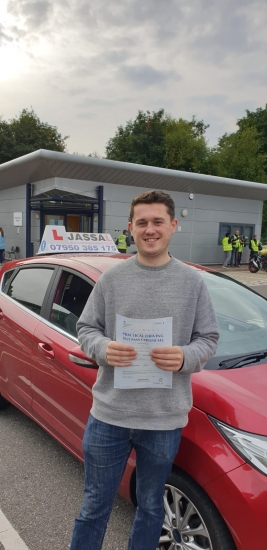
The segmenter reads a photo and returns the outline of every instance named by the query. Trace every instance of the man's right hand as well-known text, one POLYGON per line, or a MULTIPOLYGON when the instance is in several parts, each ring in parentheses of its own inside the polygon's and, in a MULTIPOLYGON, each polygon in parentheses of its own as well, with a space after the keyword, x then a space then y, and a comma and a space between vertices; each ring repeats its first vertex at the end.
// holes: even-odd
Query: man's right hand
POLYGON ((120 344, 115 341, 111 341, 108 345, 106 351, 106 355, 108 364, 112 366, 119 366, 123 367, 132 365, 132 361, 136 359, 137 355, 136 350, 132 346, 128 346, 124 344, 120 344))

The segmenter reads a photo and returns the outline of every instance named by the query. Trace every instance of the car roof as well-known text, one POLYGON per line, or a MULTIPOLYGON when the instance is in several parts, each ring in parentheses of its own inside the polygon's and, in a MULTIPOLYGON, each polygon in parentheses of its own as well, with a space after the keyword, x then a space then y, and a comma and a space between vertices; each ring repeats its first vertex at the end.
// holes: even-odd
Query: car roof
POLYGON ((6 269, 9 266, 16 267, 28 265, 52 264, 77 268, 80 266, 91 267, 100 273, 104 272, 107 269, 132 256, 129 254, 104 254, 98 253, 78 254, 68 253, 66 254, 50 254, 46 256, 37 256, 20 260, 9 262, 5 265, 6 269))
MULTIPOLYGON (((52 264, 75 268, 90 267, 100 273, 102 273, 111 267, 116 265, 120 262, 125 260, 133 256, 133 254, 123 254, 119 253, 115 254, 103 253, 89 253, 84 254, 80 253, 64 253, 35 256, 31 258, 26 258, 18 260, 14 260, 5 265, 5 270, 11 268, 28 265, 52 264)), ((197 270, 212 271, 210 268, 188 262, 183 262, 197 270)))

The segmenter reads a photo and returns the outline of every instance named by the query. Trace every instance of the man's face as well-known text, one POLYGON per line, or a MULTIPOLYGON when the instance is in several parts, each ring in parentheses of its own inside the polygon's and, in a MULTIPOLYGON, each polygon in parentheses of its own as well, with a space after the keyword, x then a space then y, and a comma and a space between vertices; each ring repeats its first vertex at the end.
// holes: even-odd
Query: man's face
POLYGON ((132 221, 128 225, 135 242, 138 252, 139 259, 144 263, 151 265, 162 265, 168 261, 168 247, 172 235, 175 231, 177 224, 177 219, 172 221, 165 205, 160 203, 153 203, 151 204, 137 204, 134 208, 134 215, 132 221))
POLYGON ((239 234, 239 230, 236 230, 235 233, 238 237, 239 234))

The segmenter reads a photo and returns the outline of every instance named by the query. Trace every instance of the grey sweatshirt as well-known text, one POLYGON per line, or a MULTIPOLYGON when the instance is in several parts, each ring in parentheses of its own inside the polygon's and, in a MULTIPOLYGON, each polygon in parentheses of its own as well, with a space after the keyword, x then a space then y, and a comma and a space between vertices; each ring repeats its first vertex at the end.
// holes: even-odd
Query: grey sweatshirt
POLYGON ((101 421, 115 425, 135 429, 167 430, 184 427, 188 420, 188 413, 192 405, 191 374, 200 371, 211 356, 215 353, 219 333, 216 318, 206 286, 200 274, 193 268, 173 258, 166 264, 156 267, 149 267, 142 264, 134 256, 105 271, 96 284, 77 324, 78 336, 81 347, 87 356, 94 359, 99 365, 98 376, 93 388, 93 406, 91 411, 94 417, 101 421), (172 317, 173 335, 173 344, 181 347, 184 354, 184 365, 180 371, 173 373, 173 381, 172 388, 122 389, 114 389, 114 367, 108 365, 106 357, 106 349, 110 340, 116 340, 115 327, 117 314, 136 319, 146 319, 172 317))

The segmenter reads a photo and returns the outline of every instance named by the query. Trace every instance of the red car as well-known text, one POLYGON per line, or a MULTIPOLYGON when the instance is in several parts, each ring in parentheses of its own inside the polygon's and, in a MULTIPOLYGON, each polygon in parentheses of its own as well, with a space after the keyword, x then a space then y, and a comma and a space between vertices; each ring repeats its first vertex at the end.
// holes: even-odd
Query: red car
MULTIPOLYGON (((266 549, 267 466, 267 304, 264 298, 224 275, 196 266, 191 267, 200 271, 206 283, 212 299, 220 327, 220 337, 216 355, 209 361, 202 372, 193 375, 193 387, 194 403, 171 474, 166 485, 165 500, 166 515, 159 546, 160 550, 262 550, 266 549)), ((127 255, 69 253, 62 255, 48 256, 8 262, 1 268, 0 279, 0 409, 11 403, 37 422, 79 459, 83 460, 81 443, 92 400, 91 389, 95 379, 97 365, 80 350, 76 334, 76 322, 92 289, 100 274, 111 266, 126 259, 127 255)), ((120 493, 135 504, 135 456, 131 454, 120 488, 120 493)))

